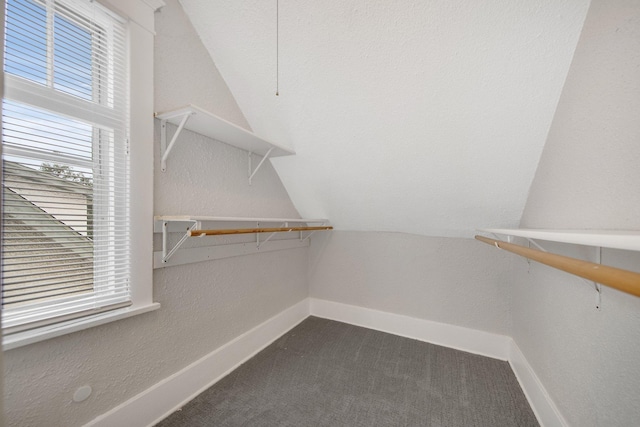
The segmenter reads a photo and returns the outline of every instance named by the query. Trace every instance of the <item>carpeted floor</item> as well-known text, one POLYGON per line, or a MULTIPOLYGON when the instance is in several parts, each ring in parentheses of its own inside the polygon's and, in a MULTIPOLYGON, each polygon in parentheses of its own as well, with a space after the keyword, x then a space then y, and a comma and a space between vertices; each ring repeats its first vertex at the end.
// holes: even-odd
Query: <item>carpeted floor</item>
POLYGON ((324 319, 310 317, 223 379, 156 426, 162 427, 191 426, 431 426, 461 427, 480 426, 538 426, 537 421, 508 363, 389 334, 324 319))

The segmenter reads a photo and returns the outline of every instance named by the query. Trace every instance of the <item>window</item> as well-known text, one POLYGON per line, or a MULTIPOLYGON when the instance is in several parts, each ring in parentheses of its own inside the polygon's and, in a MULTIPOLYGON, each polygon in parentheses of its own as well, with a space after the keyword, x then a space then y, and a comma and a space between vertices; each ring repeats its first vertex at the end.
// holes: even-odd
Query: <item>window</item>
POLYGON ((87 0, 6 0, 4 66, 6 91, 3 106, 2 321, 5 335, 132 305, 130 209, 129 100, 128 29, 125 21, 95 2, 87 0))

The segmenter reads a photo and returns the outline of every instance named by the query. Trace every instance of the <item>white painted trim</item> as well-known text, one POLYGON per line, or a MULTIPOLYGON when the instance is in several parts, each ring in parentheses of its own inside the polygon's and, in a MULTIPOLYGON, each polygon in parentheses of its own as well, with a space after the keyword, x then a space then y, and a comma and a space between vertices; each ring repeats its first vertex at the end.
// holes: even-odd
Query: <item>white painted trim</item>
POLYGON ((71 320, 35 329, 3 336, 2 350, 6 351, 34 343, 57 337, 126 318, 156 310, 160 308, 160 303, 153 303, 140 306, 133 306, 114 310, 103 313, 71 320))
POLYGON ((167 5, 166 4, 163 0, 140 0, 142 1, 146 4, 154 11, 156 11, 161 8, 167 5))
POLYGON ((309 300, 305 299, 245 333, 125 402, 91 421, 85 426, 98 427, 142 426, 152 426, 165 418, 224 377, 309 316, 309 300))
POLYGON ((97 0, 102 4, 113 11, 117 14, 130 20, 153 36, 154 33, 154 14, 156 6, 162 7, 164 2, 160 1, 146 0, 97 0))
POLYGON ((543 427, 566 427, 569 425, 563 417, 525 357, 515 342, 510 339, 509 362, 538 421, 543 427))
POLYGON ((506 361, 509 355, 509 345, 511 340, 508 336, 422 319, 324 300, 310 298, 310 305, 311 315, 347 323, 422 341, 489 357, 506 361))

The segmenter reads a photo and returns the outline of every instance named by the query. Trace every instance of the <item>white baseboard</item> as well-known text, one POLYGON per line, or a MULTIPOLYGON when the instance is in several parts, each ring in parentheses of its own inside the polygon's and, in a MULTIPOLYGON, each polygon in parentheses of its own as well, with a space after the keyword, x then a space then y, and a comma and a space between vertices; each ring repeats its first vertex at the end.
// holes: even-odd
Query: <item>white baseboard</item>
POLYGON ((153 386, 90 422, 86 426, 95 427, 152 426, 178 409, 301 322, 310 315, 351 324, 502 360, 508 360, 540 424, 546 427, 566 427, 567 424, 517 345, 510 337, 453 325, 324 300, 308 298, 289 308, 153 386))
POLYGON ((509 362, 538 421, 543 427, 566 427, 569 425, 563 417, 523 354, 515 342, 511 339, 509 357, 509 362))
POLYGON ((98 427, 145 426, 151 426, 163 419, 218 381, 309 316, 309 300, 305 299, 252 329, 174 374, 90 422, 85 426, 98 427))
POLYGON ((411 317, 325 300, 310 298, 310 305, 311 315, 347 323, 447 347, 506 361, 509 357, 510 337, 478 330, 411 317))

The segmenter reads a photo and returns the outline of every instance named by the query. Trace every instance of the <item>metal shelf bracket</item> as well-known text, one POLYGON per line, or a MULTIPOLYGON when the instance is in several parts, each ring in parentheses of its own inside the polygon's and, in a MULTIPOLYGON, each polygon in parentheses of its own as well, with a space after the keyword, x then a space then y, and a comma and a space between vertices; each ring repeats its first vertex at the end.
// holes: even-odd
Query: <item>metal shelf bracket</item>
MULTIPOLYGON (((601 290, 601 284, 596 282, 589 282, 593 284, 596 292, 596 309, 600 310, 602 301, 601 298, 602 295, 601 290)), ((595 247, 595 252, 596 250, 595 257, 595 263, 597 264, 601 264, 602 256, 602 247, 595 247)))
POLYGON ((310 237, 317 231, 311 231, 307 236, 303 238, 303 234, 304 233, 300 232, 300 241, 303 242, 310 239, 310 237))
POLYGON ((167 146, 166 125, 168 118, 162 119, 161 122, 161 171, 166 172, 167 167, 166 162, 168 157, 176 142, 179 135, 183 129, 189 118, 194 112, 187 112, 182 115, 181 121, 177 129, 168 145, 167 146))
POLYGON ((248 152, 248 167, 249 185, 253 184, 252 183, 252 180, 255 175, 257 172, 268 158, 274 149, 274 147, 273 147, 268 150, 254 170, 252 170, 252 152, 248 152))
MULTIPOLYGON (((260 249, 261 245, 262 245, 268 242, 276 233, 277 232, 272 232, 267 238, 261 242, 259 238, 259 233, 256 233, 256 240, 257 248, 260 249)), ((288 227, 288 222, 283 222, 285 223, 282 223, 281 227, 288 227)), ((258 224, 257 227, 259 227, 259 223, 256 224, 258 224)))
POLYGON ((176 244, 174 247, 169 250, 168 246, 169 222, 167 221, 163 221, 162 226, 162 262, 166 263, 172 256, 182 245, 190 236, 189 231, 200 228, 200 221, 189 221, 193 223, 190 227, 188 227, 186 232, 176 244))
MULTIPOLYGON (((585 279, 581 279, 588 284, 593 286, 596 292, 596 299, 595 303, 596 309, 600 310, 602 301, 601 300, 602 295, 601 290, 602 285, 599 283, 585 279)), ((549 252, 539 244, 533 239, 526 236, 525 238, 529 244, 529 248, 532 245, 542 252, 549 252)), ((602 247, 596 245, 595 250, 594 263, 601 264, 602 254, 602 247)), ((508 235, 507 240, 509 243, 513 243, 513 236, 508 235)), ((499 237, 494 233, 490 233, 494 236, 499 240, 499 237)), ((527 261, 530 265, 530 261, 528 258, 527 261)))

